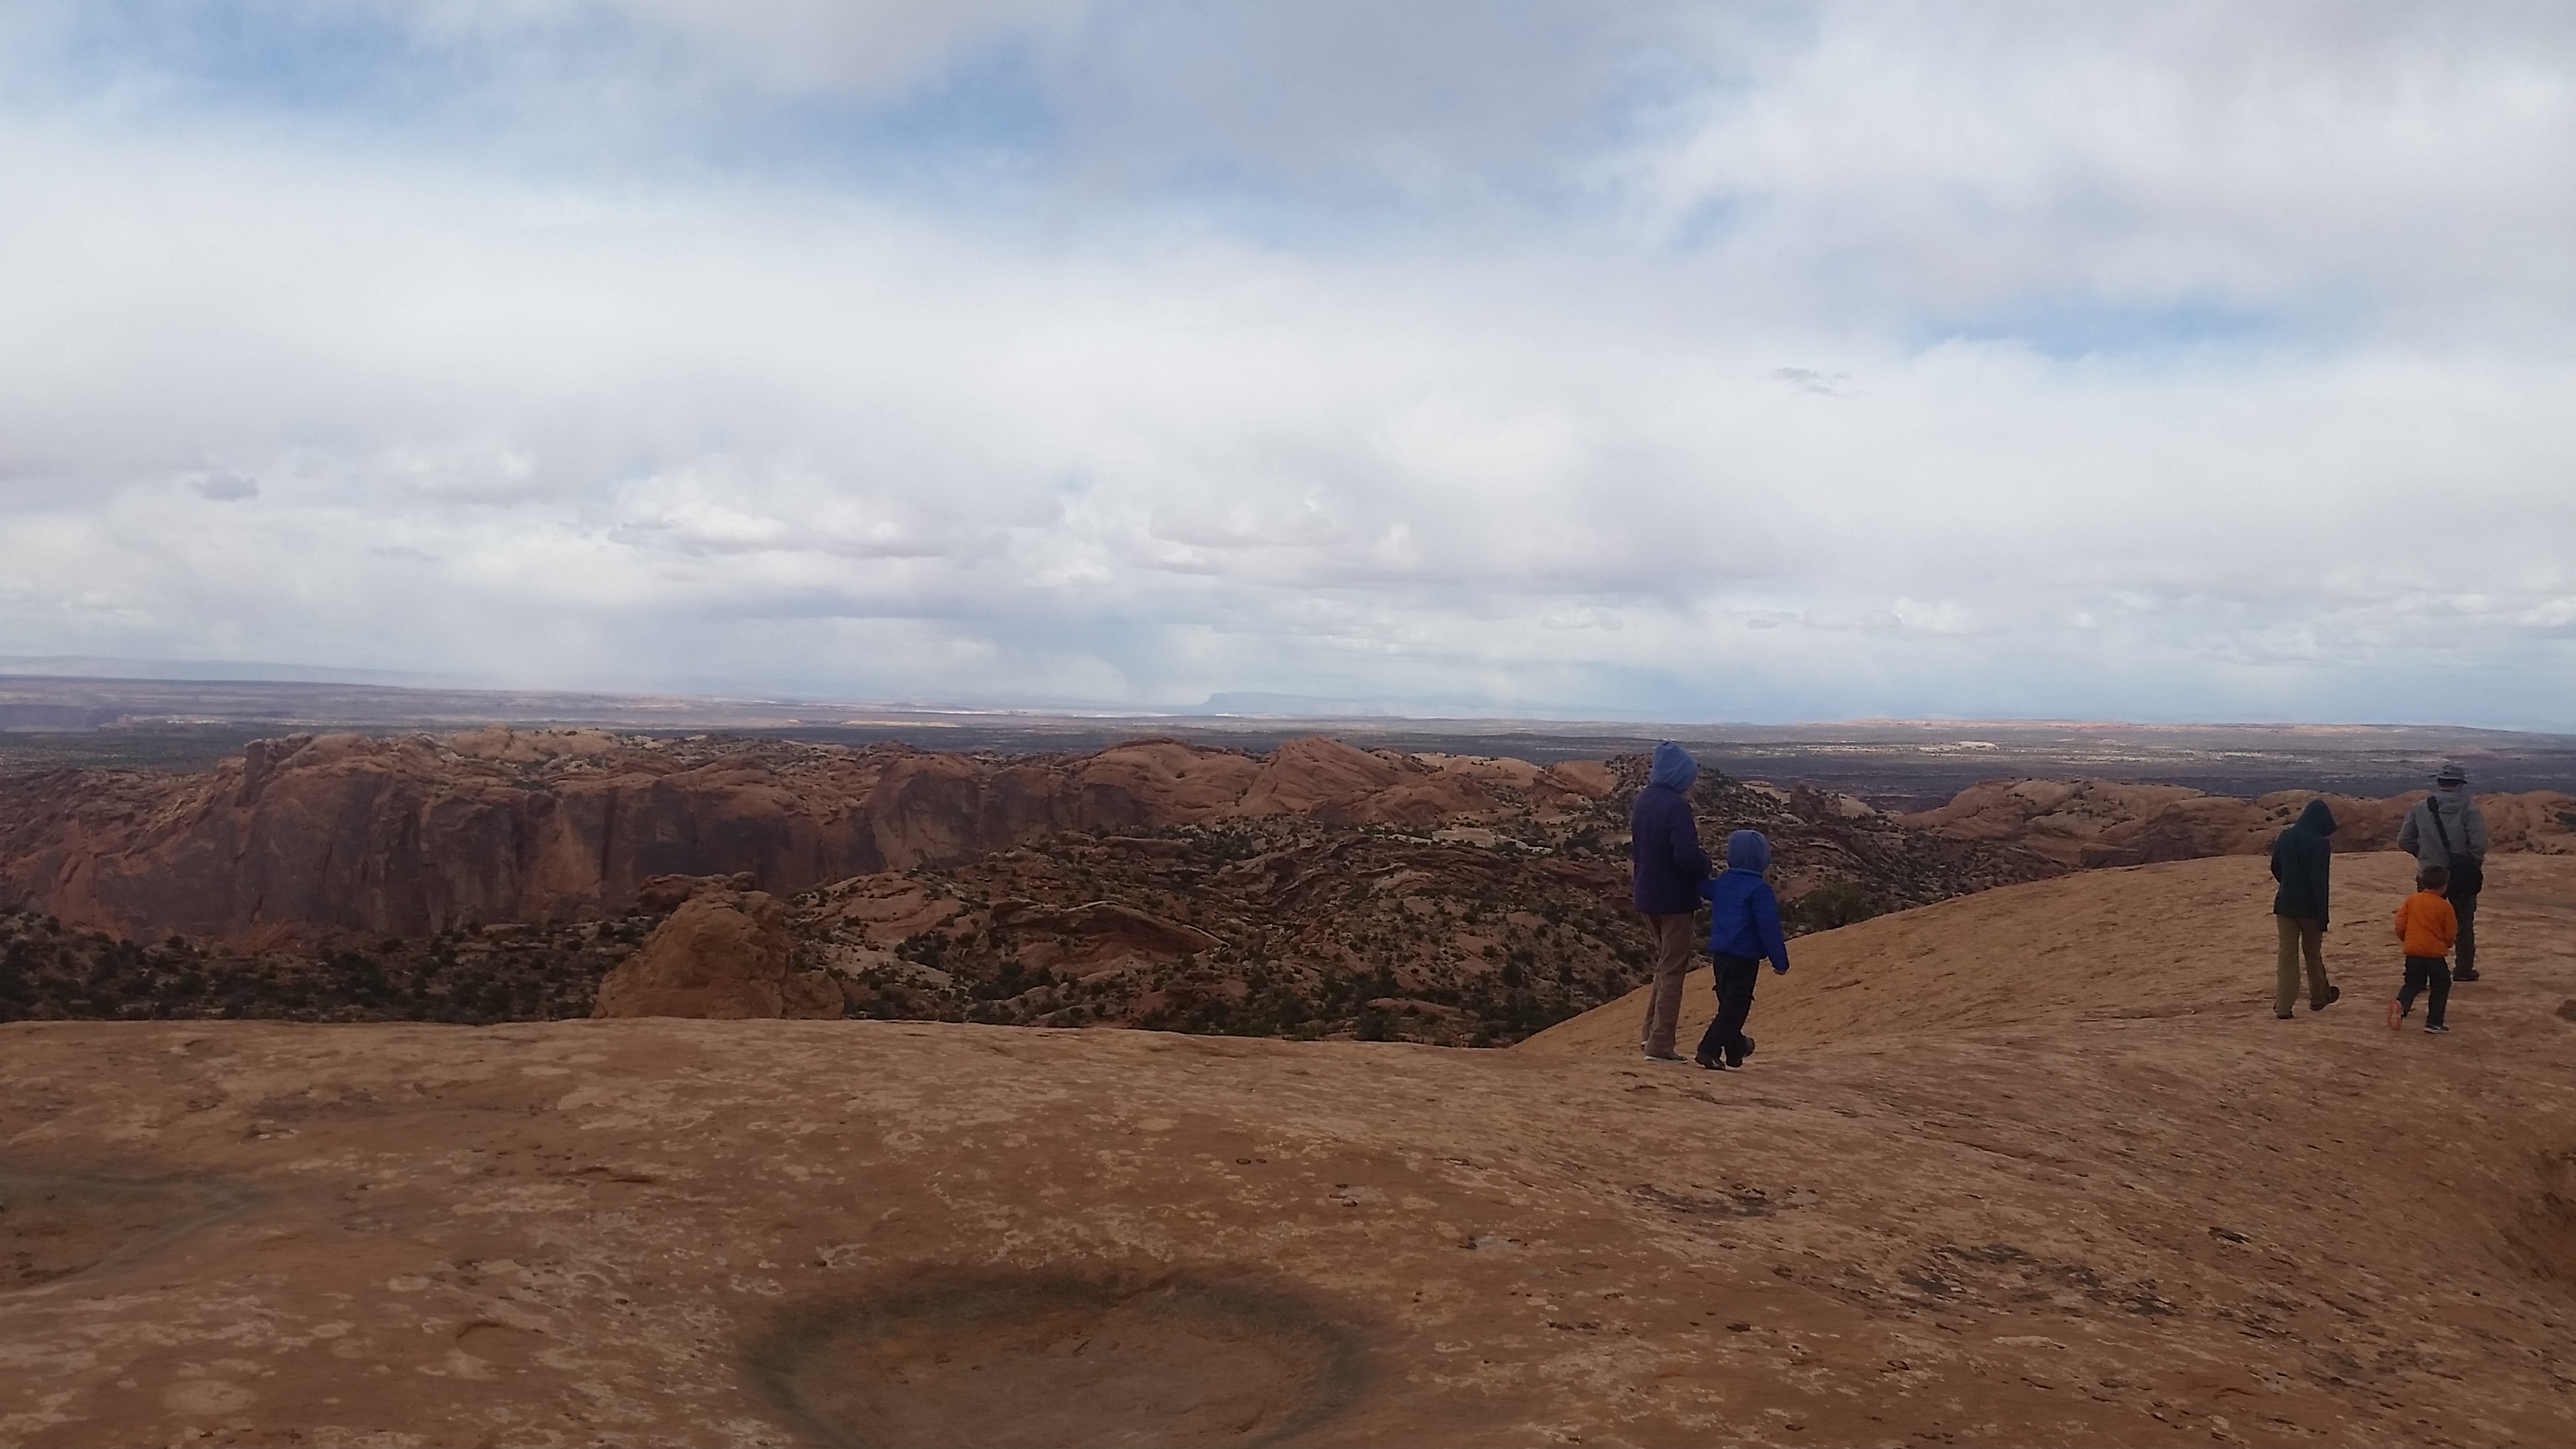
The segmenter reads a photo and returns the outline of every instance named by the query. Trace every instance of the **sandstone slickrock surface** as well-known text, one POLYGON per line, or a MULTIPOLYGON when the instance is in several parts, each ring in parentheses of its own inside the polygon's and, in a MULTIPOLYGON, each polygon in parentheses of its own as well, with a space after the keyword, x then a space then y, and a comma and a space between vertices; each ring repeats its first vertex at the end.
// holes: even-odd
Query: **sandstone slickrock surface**
POLYGON ((0 1285, 0 1444, 1230 1442, 1362 1445, 2108 1443, 2553 1445, 2576 1437, 2565 1346, 2576 1326, 2576 1100, 2560 1003, 2576 995, 2576 860, 2523 854, 2497 861, 2485 901, 2486 980, 2455 995, 2451 1037, 2385 1031, 2375 1004, 2396 963, 2376 929, 2404 886, 2403 858, 2363 854, 2338 863, 2337 1008, 2271 1020, 2269 881, 2243 857, 2088 873, 1983 894, 1802 939, 1797 972, 1762 982, 1750 1068, 1722 1075, 1635 1062, 1631 1002, 1507 1052, 885 1022, 578 1021, 484 1029, 243 1023, 24 1023, 0 1028, 0 1236, 16 1275, 0 1285), (1184 1348, 1201 1371, 1153 1379, 1138 1366, 1184 1348))
POLYGON ((602 1018, 677 1017, 708 1019, 780 1018, 839 1018, 843 1002, 837 986, 817 973, 792 970, 786 907, 765 892, 720 890, 695 894, 675 910, 632 957, 609 972, 600 982, 593 1016, 602 1018))
MULTIPOLYGON (((2188 787, 2091 780, 1994 780, 1975 785, 1938 809, 1898 817, 1902 823, 1956 839, 2009 843, 2069 866, 2124 865, 2219 855, 2268 853, 2273 840, 2311 799, 2325 799, 2339 823, 2331 842, 2338 852, 2393 849, 2403 818, 2425 791, 2372 800, 2332 793, 2278 792, 2248 800, 2210 795, 2188 787)), ((2550 791, 2477 796, 2490 827, 2492 849, 2502 852, 2576 853, 2576 796, 2550 791)))

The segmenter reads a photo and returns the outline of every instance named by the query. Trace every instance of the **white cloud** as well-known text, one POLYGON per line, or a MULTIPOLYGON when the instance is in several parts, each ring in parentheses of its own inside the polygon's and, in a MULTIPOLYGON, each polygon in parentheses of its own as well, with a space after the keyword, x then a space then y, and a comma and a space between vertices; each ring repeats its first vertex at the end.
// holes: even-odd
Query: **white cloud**
POLYGON ((2576 597, 2576 350, 2569 347, 2569 45, 2552 12, 2398 10, 2364 43, 2322 11, 1821 8, 1808 23, 1704 33, 1679 9, 1587 33, 1561 79, 1542 61, 1578 24, 1562 10, 1247 9, 491 3, 386 12, 494 89, 529 82, 484 54, 507 38, 615 31, 601 86, 689 69, 665 131, 813 100, 904 113, 978 55, 1019 46, 1047 115, 1034 201, 930 199, 803 160, 714 169, 524 156, 431 124, 387 135, 341 113, 262 119, 254 95, 107 104, 91 93, 0 113, 0 270, 45 284, 1 291, 0 542, 0 622, 21 652, 281 658, 560 684, 743 683, 880 696, 1165 705, 1229 691, 1731 717, 1858 712, 2406 715, 2576 724, 2568 600, 2576 597), (2386 690, 2456 668, 2479 681, 2419 709, 2386 690), (1455 66, 1408 99, 1399 72, 1447 52, 1455 66))

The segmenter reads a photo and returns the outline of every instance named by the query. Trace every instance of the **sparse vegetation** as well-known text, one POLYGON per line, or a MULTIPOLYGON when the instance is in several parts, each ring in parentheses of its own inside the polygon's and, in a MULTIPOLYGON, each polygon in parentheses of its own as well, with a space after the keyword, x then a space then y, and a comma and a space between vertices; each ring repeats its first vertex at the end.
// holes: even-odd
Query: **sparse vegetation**
POLYGON ((1853 881, 1833 881, 1782 904, 1783 926, 1793 934, 1833 929, 1868 919, 1883 912, 1865 888, 1853 881))
POLYGON ((149 946, 66 929, 55 919, 0 908, 0 1020, 115 1019, 273 1019, 329 1022, 407 1020, 476 1024, 589 1016, 599 977, 626 955, 643 933, 643 922, 513 926, 318 951, 206 952, 175 936, 149 946))
MULTIPOLYGON (((1599 800, 1522 805, 1477 818, 1470 829, 1337 824, 1291 815, 1062 834, 954 865, 915 864, 898 878, 940 909, 884 940, 821 905, 831 888, 802 897, 792 918, 797 969, 836 972, 850 1016, 1066 1027, 1122 1025, 1207 1034, 1506 1045, 1635 989, 1648 969, 1644 930, 1627 906, 1625 816, 1645 760, 1611 762, 1624 787, 1599 800), (1095 902, 1115 908, 1088 927, 1079 910, 1095 902)), ((335 940, 309 951, 205 952, 174 938, 150 946, 65 931, 57 921, 0 913, 0 1018, 254 1017, 314 1021, 415 1020, 481 1023, 588 1015, 599 978, 640 944, 660 918, 646 914, 584 923, 467 924, 430 937, 335 940)), ((1785 909, 1792 932, 1822 929, 2033 873, 2027 859, 1894 826, 1880 817, 1846 820, 1825 797, 1756 790, 1705 769, 1694 797, 1712 851, 1732 828, 1760 827, 1775 841, 1775 877, 1824 878, 1785 909)))

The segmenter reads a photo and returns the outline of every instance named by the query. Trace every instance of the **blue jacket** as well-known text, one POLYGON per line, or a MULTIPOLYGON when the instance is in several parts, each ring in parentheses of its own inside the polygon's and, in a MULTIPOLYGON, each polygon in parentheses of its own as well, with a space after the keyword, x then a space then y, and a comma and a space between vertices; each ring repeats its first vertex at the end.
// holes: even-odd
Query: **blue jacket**
POLYGON ((1709 949, 1712 954, 1771 961, 1775 971, 1785 973, 1789 964, 1776 896, 1762 874, 1769 862, 1768 839, 1755 830, 1737 830, 1730 835, 1727 844, 1727 870, 1700 885, 1700 892, 1713 906, 1709 949))
POLYGON ((1710 862, 1701 846, 1687 794, 1699 770, 1694 760, 1678 746, 1668 741, 1656 745, 1648 785, 1640 791, 1633 805, 1631 845, 1634 907, 1646 914, 1684 914, 1697 910, 1700 883, 1710 876, 1710 862))

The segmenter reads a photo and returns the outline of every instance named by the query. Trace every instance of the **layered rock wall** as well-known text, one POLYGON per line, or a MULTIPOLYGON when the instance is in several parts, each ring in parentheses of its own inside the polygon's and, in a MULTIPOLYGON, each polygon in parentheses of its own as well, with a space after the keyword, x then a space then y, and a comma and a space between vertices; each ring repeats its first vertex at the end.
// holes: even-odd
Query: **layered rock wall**
POLYGON ((1443 812, 1594 798, 1602 785, 1582 772, 1540 771, 1517 790, 1397 752, 1366 752, 1326 739, 1297 740, 1264 758, 1166 740, 1135 741, 1086 756, 1007 759, 924 753, 896 744, 856 749, 777 742, 634 740, 588 731, 517 732, 496 728, 454 737, 295 736, 252 743, 239 760, 191 777, 90 769, 0 781, 0 894, 73 924, 133 937, 252 941, 317 928, 400 936, 429 934, 474 921, 571 919, 626 910, 656 877, 749 875, 760 888, 788 894, 859 874, 954 863, 1054 832, 1193 823, 1227 817, 1301 812, 1353 823, 1420 820, 1443 812))

